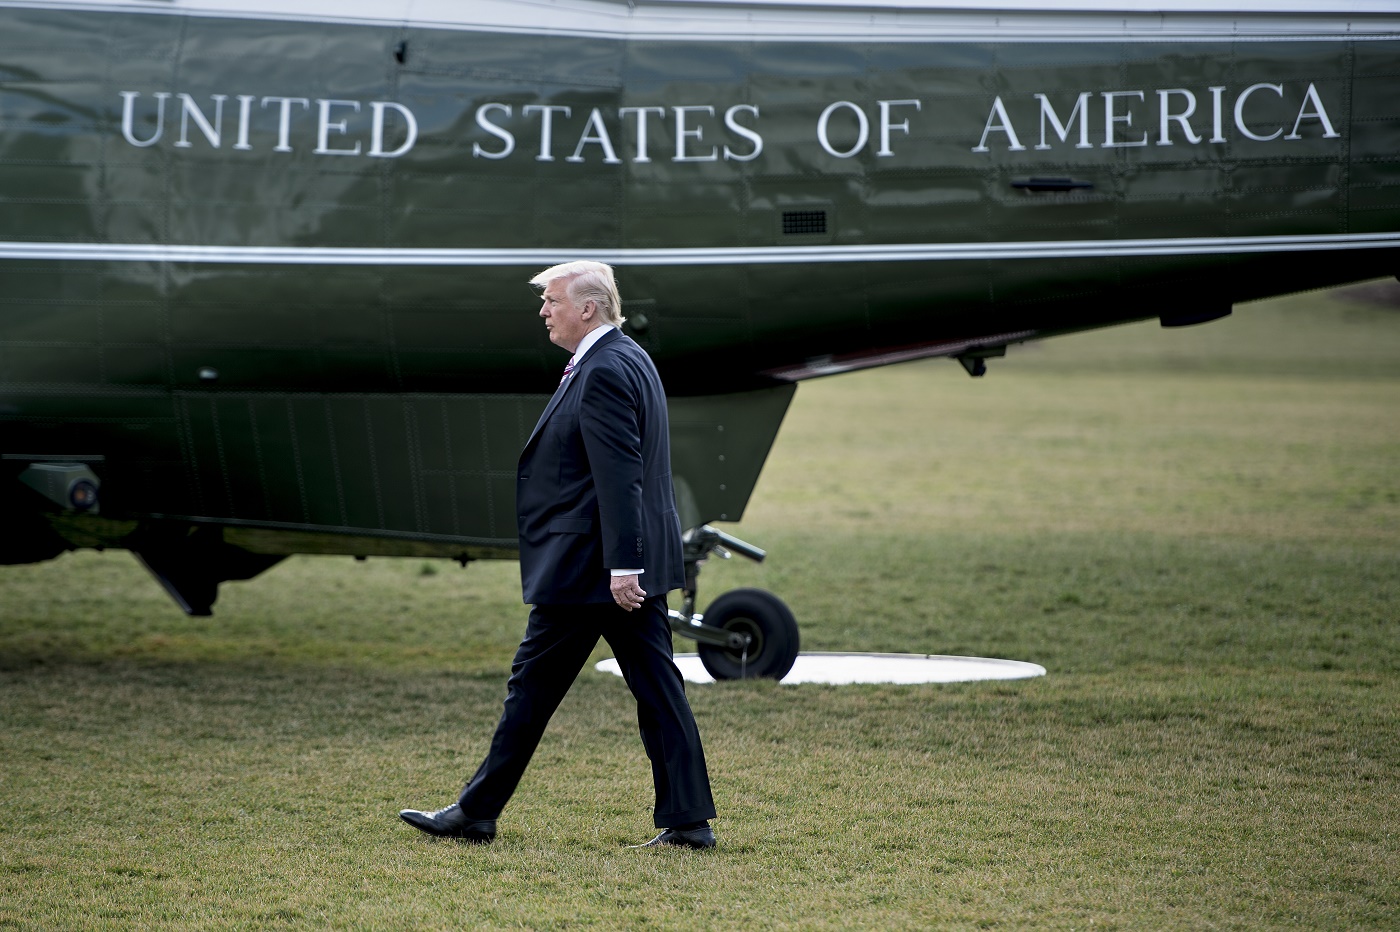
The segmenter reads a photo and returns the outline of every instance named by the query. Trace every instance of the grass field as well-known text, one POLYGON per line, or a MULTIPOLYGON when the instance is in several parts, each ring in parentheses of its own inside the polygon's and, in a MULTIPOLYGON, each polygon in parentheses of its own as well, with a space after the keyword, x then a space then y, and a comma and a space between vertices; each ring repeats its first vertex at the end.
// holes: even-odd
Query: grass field
POLYGON ((1395 928, 1400 925, 1400 475, 1400 304, 1391 291, 1304 295, 1241 307, 1228 320, 1177 332, 1145 324, 1014 348, 979 381, 942 360, 803 384, 738 535, 770 550, 766 564, 712 563, 702 577, 702 602, 740 584, 770 587, 793 605, 807 648, 972 654, 1035 661, 1050 671, 1038 680, 941 686, 786 686, 758 681, 690 687, 721 809, 715 852, 624 850, 651 834, 649 774, 623 684, 587 670, 559 712, 490 849, 429 841, 396 820, 397 809, 446 804, 485 751, 524 614, 515 565, 298 557, 251 582, 225 585, 213 619, 185 619, 126 553, 77 553, 40 566, 0 568, 0 928, 522 927, 949 928, 1395 928))

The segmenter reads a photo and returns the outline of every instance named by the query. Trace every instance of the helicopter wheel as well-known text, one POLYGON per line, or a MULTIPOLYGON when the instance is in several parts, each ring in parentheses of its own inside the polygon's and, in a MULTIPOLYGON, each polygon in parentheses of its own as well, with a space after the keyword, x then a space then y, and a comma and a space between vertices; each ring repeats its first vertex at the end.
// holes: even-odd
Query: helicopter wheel
POLYGON ((791 670, 799 651, 798 626, 790 609, 772 593, 759 589, 746 588, 728 591, 713 601, 703 616, 704 624, 748 635, 752 638, 746 652, 736 649, 702 644, 698 645, 699 656, 705 669, 717 680, 765 677, 780 680, 791 670))

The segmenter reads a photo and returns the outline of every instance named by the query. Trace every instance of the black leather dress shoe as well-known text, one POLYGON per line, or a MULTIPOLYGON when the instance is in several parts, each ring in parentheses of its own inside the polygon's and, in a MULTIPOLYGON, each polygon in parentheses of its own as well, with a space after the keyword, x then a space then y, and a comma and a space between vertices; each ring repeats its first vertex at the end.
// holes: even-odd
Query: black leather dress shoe
POLYGON ((706 822, 697 827, 683 828, 667 828, 650 841, 641 845, 630 846, 636 848, 670 846, 698 849, 707 849, 715 847, 716 841, 713 831, 706 822))
POLYGON ((414 827, 434 836, 455 838, 476 844, 490 844, 496 835, 496 822, 492 820, 470 820, 462 812, 458 804, 454 803, 446 808, 432 812, 407 809, 400 811, 400 818, 414 827))

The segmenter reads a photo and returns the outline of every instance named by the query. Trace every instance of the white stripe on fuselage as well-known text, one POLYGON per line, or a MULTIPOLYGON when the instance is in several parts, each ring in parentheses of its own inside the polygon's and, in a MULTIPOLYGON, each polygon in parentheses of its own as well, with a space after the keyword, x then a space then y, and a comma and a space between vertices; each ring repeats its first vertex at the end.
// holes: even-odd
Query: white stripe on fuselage
POLYGON ((951 2, 771 2, 759 4, 722 0, 703 3, 643 2, 484 0, 468 3, 457 0, 0 0, 0 9, 38 9, 357 25, 399 29, 431 29, 650 41, 754 42, 813 41, 852 42, 1133 42, 1291 40, 1326 41, 1400 37, 1400 3, 1395 0, 1160 0, 1138 3, 1097 4, 1059 0, 955 0, 951 2))
POLYGON ((1389 233, 1023 242, 686 248, 602 248, 547 247, 502 249, 305 247, 255 247, 34 242, 0 242, 0 259, 82 262, 161 262, 207 264, 405 266, 537 266, 577 259, 591 259, 623 267, 660 266, 807 264, 839 262, 919 262, 969 260, 1024 260, 1073 258, 1250 254, 1400 248, 1400 233, 1389 233))

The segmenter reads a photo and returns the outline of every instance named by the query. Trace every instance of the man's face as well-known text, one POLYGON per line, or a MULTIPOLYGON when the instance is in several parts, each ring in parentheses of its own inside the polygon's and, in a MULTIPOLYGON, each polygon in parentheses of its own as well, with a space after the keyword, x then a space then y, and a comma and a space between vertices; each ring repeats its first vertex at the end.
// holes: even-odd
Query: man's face
POLYGON ((596 304, 590 300, 577 304, 568 296, 568 286, 571 279, 555 279, 548 284, 542 294, 542 304, 539 314, 544 320, 551 342, 571 352, 575 352, 586 334, 593 329, 597 321, 596 304))

